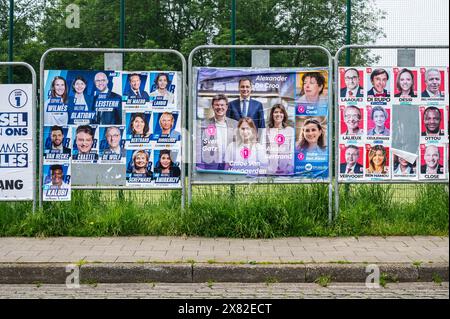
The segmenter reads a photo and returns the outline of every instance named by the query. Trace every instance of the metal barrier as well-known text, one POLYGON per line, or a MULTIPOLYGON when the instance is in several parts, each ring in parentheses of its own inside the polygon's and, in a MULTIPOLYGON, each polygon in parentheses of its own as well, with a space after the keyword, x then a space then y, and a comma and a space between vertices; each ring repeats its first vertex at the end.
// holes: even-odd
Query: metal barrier
POLYGON ((339 215, 340 204, 339 189, 340 184, 448 184, 449 180, 447 175, 447 180, 434 180, 424 181, 419 180, 415 181, 407 180, 385 180, 377 181, 373 180, 369 181, 364 180, 362 181, 355 180, 347 181, 340 181, 338 176, 339 172, 339 138, 340 134, 339 99, 339 87, 338 83, 339 79, 339 67, 344 67, 339 65, 339 59, 343 51, 348 49, 348 53, 352 49, 448 49, 448 46, 440 45, 433 46, 429 45, 409 45, 405 46, 389 45, 344 45, 336 53, 334 59, 334 83, 335 105, 335 110, 334 114, 335 122, 335 218, 339 215))
MULTIPOLYGON (((36 154, 37 150, 36 149, 36 145, 37 145, 35 136, 36 132, 36 117, 37 105, 36 101, 37 93, 37 78, 36 73, 34 69, 30 64, 23 62, 0 62, 0 67, 7 66, 21 66, 26 68, 30 71, 32 78, 32 136, 32 140, 31 145, 32 143, 33 150, 32 154, 36 154)), ((30 162, 33 166, 32 170, 34 175, 32 179, 33 206, 32 210, 34 214, 36 207, 37 196, 36 187, 36 175, 35 160, 35 156, 32 156, 30 162)), ((17 201, 15 200, 11 199, 9 201, 17 201)), ((21 201, 23 200, 16 200, 21 201)))
MULTIPOLYGON (((250 49, 271 50, 275 49, 296 50, 302 50, 309 49, 318 50, 324 53, 328 58, 329 65, 328 66, 328 125, 331 129, 332 117, 332 106, 333 82, 330 80, 332 76, 333 59, 329 51, 325 48, 321 46, 309 45, 203 45, 195 48, 191 51, 188 60, 188 66, 190 74, 188 82, 189 94, 188 110, 192 113, 189 114, 188 129, 193 137, 194 130, 193 123, 195 114, 193 110, 194 102, 193 89, 194 85, 193 59, 196 52, 207 49, 211 50, 230 49, 250 49)), ((188 172, 188 205, 192 200, 192 185, 227 184, 249 184, 249 181, 243 181, 223 182, 218 181, 208 182, 197 181, 193 180, 193 154, 194 150, 193 139, 190 139, 188 146, 189 155, 188 172)), ((331 223, 332 217, 332 194, 333 190, 332 177, 332 134, 328 131, 328 144, 329 148, 328 159, 329 159, 328 168, 329 174, 327 179, 320 183, 328 183, 328 219, 331 223)), ((314 182, 310 180, 297 179, 290 181, 281 181, 273 182, 276 184, 310 184, 314 182)), ((257 184, 262 184, 265 182, 260 182, 257 184)))
MULTIPOLYGON (((46 51, 42 56, 40 62, 40 105, 44 105, 44 81, 45 61, 48 55, 53 52, 71 52, 94 53, 152 53, 173 54, 179 57, 182 64, 182 89, 180 102, 182 113, 182 128, 184 129, 186 125, 184 102, 186 97, 186 61, 183 55, 178 51, 170 49, 132 49, 110 48, 53 48, 46 51)), ((39 169, 39 207, 42 207, 43 195, 42 189, 43 173, 43 144, 44 112, 44 108, 41 106, 40 119, 40 139, 39 148, 40 152, 39 169)), ((164 187, 163 190, 181 190, 181 207, 185 208, 185 172, 183 165, 185 162, 185 134, 182 134, 181 139, 181 151, 182 155, 181 176, 181 187, 164 187)), ((72 186, 72 189, 87 190, 151 190, 160 189, 152 187, 151 188, 116 186, 83 186, 72 186)))

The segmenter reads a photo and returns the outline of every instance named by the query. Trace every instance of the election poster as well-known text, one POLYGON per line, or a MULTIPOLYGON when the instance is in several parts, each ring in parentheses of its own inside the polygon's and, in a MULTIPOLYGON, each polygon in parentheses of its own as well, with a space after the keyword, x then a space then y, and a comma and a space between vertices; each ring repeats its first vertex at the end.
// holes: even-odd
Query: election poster
POLYGON ((0 84, 0 200, 33 200, 33 195, 35 174, 34 167, 34 152, 33 137, 36 133, 32 131, 33 124, 32 93, 32 88, 31 84, 0 84))
POLYGON ((356 179, 376 181, 393 180, 422 181, 448 179, 448 156, 447 152, 449 139, 448 129, 448 67, 420 67, 414 68, 392 67, 352 67, 339 69, 339 128, 339 165, 340 169, 339 180, 348 181, 356 179), (365 95, 359 101, 355 96, 361 87, 365 87, 365 95), (350 173, 359 170, 361 164, 364 172, 360 174, 350 173), (361 153, 362 149, 364 153, 364 161, 358 160, 361 153), (350 95, 346 92, 350 90, 355 91, 350 95), (364 79, 360 79, 363 71, 364 79))
POLYGON ((43 201, 71 201, 71 173, 70 169, 71 167, 69 163, 64 163, 58 164, 44 164, 43 169, 43 201))
POLYGON ((195 136, 194 141, 194 177, 199 179, 226 180, 234 176, 234 180, 263 177, 291 179, 295 178, 325 180, 329 178, 329 154, 328 135, 329 131, 328 110, 328 68, 292 69, 246 69, 200 68, 196 72, 197 77, 194 122, 195 136))
MULTIPOLYGON (((70 181, 68 189, 73 185, 132 186, 147 188, 157 187, 153 169, 153 150, 166 149, 177 156, 177 164, 181 167, 182 151, 181 147, 182 117, 182 108, 180 104, 181 78, 178 72, 152 71, 76 70, 46 70, 45 74, 44 93, 44 165, 56 164, 67 165, 67 170, 70 181), (147 163, 145 173, 135 172, 137 163, 133 163, 133 154, 141 150, 145 151, 147 163)), ((175 188, 181 187, 180 179, 174 180, 168 178, 166 183, 175 188)), ((61 200, 71 197, 58 196, 61 200)), ((46 197, 50 200, 59 200, 50 197, 46 197)))

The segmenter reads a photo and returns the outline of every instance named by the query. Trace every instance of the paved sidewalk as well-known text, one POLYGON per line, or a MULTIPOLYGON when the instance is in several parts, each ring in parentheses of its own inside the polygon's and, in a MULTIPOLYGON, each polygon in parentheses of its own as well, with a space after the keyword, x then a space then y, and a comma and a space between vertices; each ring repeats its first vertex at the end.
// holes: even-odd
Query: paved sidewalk
POLYGON ((414 237, 368 237, 312 238, 308 237, 273 239, 248 239, 177 237, 122 237, 80 238, 70 237, 48 238, 0 238, 0 263, 62 263, 77 262, 83 259, 88 262, 124 263, 131 262, 203 262, 228 263, 250 262, 287 263, 328 263, 332 262, 371 263, 449 263, 449 237, 412 236, 414 237))

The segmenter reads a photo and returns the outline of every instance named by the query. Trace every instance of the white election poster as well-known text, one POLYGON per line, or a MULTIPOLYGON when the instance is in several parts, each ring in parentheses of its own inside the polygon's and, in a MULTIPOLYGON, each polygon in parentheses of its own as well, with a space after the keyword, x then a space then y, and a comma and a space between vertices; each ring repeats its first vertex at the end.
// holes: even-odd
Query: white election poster
POLYGON ((0 200, 33 200, 34 174, 34 151, 32 141, 33 132, 32 131, 33 122, 32 109, 32 84, 0 84, 0 200))

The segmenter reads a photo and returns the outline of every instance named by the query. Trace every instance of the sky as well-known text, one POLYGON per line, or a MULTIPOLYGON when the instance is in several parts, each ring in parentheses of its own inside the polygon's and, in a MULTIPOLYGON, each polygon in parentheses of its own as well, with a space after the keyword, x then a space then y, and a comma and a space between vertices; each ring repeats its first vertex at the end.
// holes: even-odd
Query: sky
MULTIPOLYGON (((379 21, 378 25, 383 28, 387 38, 379 39, 375 44, 386 45, 449 45, 449 4, 447 0, 374 0, 375 7, 387 12, 386 19, 379 21)), ((449 65, 449 60, 448 50, 432 49, 434 50, 425 50, 421 49, 416 51, 416 66, 438 65, 449 65)), ((379 66, 394 65, 397 63, 397 56, 395 51, 383 49, 384 50, 373 50, 373 53, 382 56, 379 66)))

